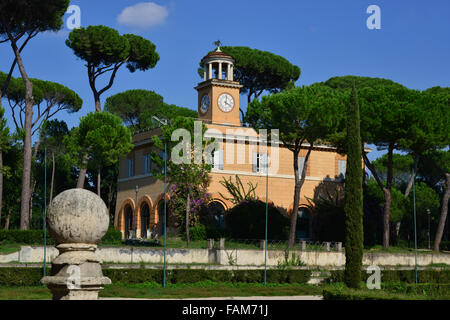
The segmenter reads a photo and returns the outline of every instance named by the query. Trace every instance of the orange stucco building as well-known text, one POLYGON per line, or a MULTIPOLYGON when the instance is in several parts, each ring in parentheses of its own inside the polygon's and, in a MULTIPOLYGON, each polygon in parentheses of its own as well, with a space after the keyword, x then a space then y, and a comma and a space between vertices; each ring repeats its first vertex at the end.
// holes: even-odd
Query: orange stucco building
MULTIPOLYGON (((239 92, 241 85, 233 79, 233 69, 234 59, 218 50, 205 56, 202 61, 205 72, 203 81, 194 88, 198 91, 198 119, 204 122, 209 129, 204 137, 223 137, 219 150, 214 151, 212 158, 213 166, 209 191, 212 195, 212 205, 218 208, 218 222, 223 221, 223 213, 232 207, 231 203, 222 197, 220 193, 226 195, 227 191, 219 182, 225 178, 239 176, 245 187, 249 181, 256 185, 256 194, 261 200, 266 201, 266 179, 268 175, 268 200, 287 215, 292 211, 294 186, 293 153, 281 144, 277 145, 268 141, 267 146, 262 143, 263 139, 252 129, 241 125, 239 114, 239 92), (264 162, 269 158, 269 172, 266 173, 264 162)), ((117 199, 115 217, 115 227, 120 230, 125 238, 131 237, 146 238, 161 234, 164 209, 164 182, 154 178, 151 173, 150 151, 153 151, 152 136, 158 134, 158 130, 137 133, 133 137, 134 149, 120 161, 117 199)), ((309 198, 314 198, 326 190, 342 190, 346 164, 345 156, 338 154, 335 148, 328 145, 316 145, 311 153, 306 174, 306 179, 301 191, 299 218, 297 225, 298 237, 312 238, 311 221, 307 207, 309 198)), ((169 212, 167 225, 169 232, 177 226, 169 212)), ((302 150, 299 157, 299 166, 307 153, 307 144, 302 150)))

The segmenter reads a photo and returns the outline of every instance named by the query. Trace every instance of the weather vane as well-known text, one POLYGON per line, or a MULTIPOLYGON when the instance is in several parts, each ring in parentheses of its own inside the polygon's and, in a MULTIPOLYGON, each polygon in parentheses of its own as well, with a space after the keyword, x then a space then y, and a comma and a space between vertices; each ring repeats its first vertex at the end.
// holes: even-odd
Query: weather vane
POLYGON ((218 40, 213 43, 217 48, 219 52, 220 51, 220 47, 222 43, 220 42, 222 41, 218 40))

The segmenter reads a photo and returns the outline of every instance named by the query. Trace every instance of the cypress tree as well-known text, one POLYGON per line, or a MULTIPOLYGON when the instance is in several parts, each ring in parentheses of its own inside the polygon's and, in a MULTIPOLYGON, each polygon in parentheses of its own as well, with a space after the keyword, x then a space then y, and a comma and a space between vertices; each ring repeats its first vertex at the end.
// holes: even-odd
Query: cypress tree
POLYGON ((363 223, 362 219, 363 215, 362 178, 363 173, 362 168, 362 146, 360 134, 360 120, 358 99, 355 84, 353 84, 350 100, 347 112, 347 161, 345 191, 345 226, 346 230, 345 245, 346 264, 345 269, 345 282, 348 287, 353 288, 359 288, 361 280, 362 261, 363 253, 363 223))

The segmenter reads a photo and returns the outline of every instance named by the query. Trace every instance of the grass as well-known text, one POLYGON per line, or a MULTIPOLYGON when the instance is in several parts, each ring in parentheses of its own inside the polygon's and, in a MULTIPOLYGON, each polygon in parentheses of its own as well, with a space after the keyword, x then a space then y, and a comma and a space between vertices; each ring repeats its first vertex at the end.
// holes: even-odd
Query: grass
MULTIPOLYGON (((236 297, 253 296, 280 296, 303 295, 321 295, 322 290, 317 286, 301 284, 267 284, 266 288, 262 284, 248 283, 217 283, 209 281, 205 281, 192 284, 169 284, 164 289, 161 284, 156 283, 126 284, 117 283, 110 285, 106 285, 104 289, 100 293, 100 298, 137 298, 160 299, 173 299, 190 298, 213 297, 225 297, 232 296, 236 297)), ((51 293, 46 287, 40 286, 38 287, 0 287, 0 300, 36 300, 51 299, 51 293)))
POLYGON ((425 290, 420 289, 428 284, 419 284, 419 285, 400 283, 393 283, 383 284, 381 290, 370 290, 362 283, 360 289, 352 289, 348 288, 342 283, 334 283, 336 284, 328 285, 323 287, 323 296, 325 300, 450 300, 450 296, 447 289, 446 293, 442 294, 425 290))
MULTIPOLYGON (((161 284, 152 282, 148 283, 132 284, 115 283, 107 286, 100 293, 100 298, 106 298, 175 299, 190 298, 264 296, 278 296, 307 295, 322 296, 326 299, 355 300, 442 300, 449 300, 450 296, 446 294, 441 295, 425 293, 421 294, 405 292, 404 285, 399 285, 400 289, 394 284, 385 286, 380 290, 369 290, 363 285, 358 290, 346 288, 343 283, 327 284, 318 286, 303 284, 279 284, 269 283, 265 286, 258 283, 218 283, 210 281, 204 281, 191 284, 168 284, 164 289, 161 284)), ((51 292, 44 286, 36 287, 0 287, 0 300, 36 300, 51 299, 51 292)))
POLYGON ((23 244, 15 243, 1 243, 0 248, 0 254, 4 254, 4 255, 16 252, 20 250, 20 246, 23 244))

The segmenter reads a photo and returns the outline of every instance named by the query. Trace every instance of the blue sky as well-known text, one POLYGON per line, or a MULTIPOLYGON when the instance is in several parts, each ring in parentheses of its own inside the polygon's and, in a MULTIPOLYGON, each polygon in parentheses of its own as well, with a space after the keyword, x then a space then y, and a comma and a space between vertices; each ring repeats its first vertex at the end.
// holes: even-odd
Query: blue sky
MULTIPOLYGON (((196 110, 197 94, 193 87, 201 80, 197 74, 198 62, 208 51, 213 49, 213 41, 220 39, 224 45, 243 46, 269 51, 282 56, 301 68, 302 73, 296 85, 305 85, 348 74, 375 77, 389 78, 410 88, 423 90, 433 86, 450 86, 450 0, 421 1, 407 0, 386 1, 376 0, 313 0, 305 1, 283 0, 274 1, 262 0, 235 0, 219 1, 193 0, 151 1, 158 10, 152 10, 142 21, 143 10, 135 10, 119 18, 124 9, 146 1, 125 0, 105 1, 74 0, 70 3, 81 8, 81 26, 102 24, 116 29, 121 33, 136 33, 154 42, 161 58, 156 67, 148 71, 131 73, 125 68, 119 71, 113 87, 102 96, 102 104, 108 96, 130 89, 138 88, 152 90, 162 95, 167 103, 183 106, 196 110), (366 20, 371 15, 365 12, 369 5, 378 5, 381 10, 381 30, 368 30, 366 20)), ((93 98, 87 79, 87 72, 83 61, 77 59, 64 43, 70 31, 66 25, 60 32, 42 34, 31 41, 23 52, 24 63, 29 76, 61 83, 74 90, 81 96, 84 102, 82 110, 76 114, 59 113, 56 118, 65 120, 70 127, 77 125, 80 117, 95 110, 93 98)), ((0 44, 0 71, 7 72, 13 59, 12 49, 6 44, 0 44)), ((4 102, 9 125, 13 127, 8 105, 4 102)), ((380 152, 373 152, 372 159, 378 156, 380 152)), ((245 110, 246 99, 242 99, 242 106, 245 110)), ((66 14, 64 20, 71 15, 66 14)))

